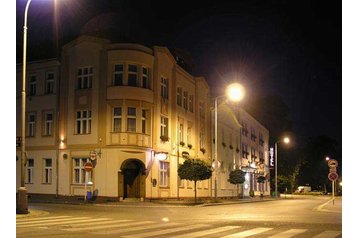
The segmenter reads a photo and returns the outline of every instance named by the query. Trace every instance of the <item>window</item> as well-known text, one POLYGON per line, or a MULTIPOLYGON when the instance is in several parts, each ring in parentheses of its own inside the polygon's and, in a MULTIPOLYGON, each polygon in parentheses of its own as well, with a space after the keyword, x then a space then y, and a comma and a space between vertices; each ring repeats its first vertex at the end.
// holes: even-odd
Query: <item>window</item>
POLYGON ((255 148, 251 148, 251 159, 254 160, 256 159, 256 152, 255 148))
POLYGON ((132 86, 136 87, 137 85, 137 76, 138 72, 137 65, 133 65, 129 64, 128 67, 128 86, 132 86))
POLYGON ((200 148, 205 148, 205 136, 203 132, 200 132, 199 136, 200 144, 200 148))
POLYGON ((27 160, 26 178, 26 183, 33 183, 34 163, 34 159, 31 158, 27 160))
POLYGON ((179 87, 177 89, 177 105, 182 106, 182 89, 183 88, 179 87))
POLYGON ((117 107, 113 108, 113 119, 112 132, 121 132, 122 130, 122 108, 120 107, 117 107))
POLYGON ((130 132, 136 132, 136 108, 130 107, 128 107, 127 122, 127 131, 130 132))
POLYGON ((149 69, 145 67, 143 67, 142 70, 142 87, 145 88, 149 89, 149 69))
POLYGON ((92 67, 91 67, 83 67, 78 69, 77 80, 77 88, 79 89, 83 89, 92 88, 93 69, 92 67))
POLYGON ((47 112, 45 113, 44 130, 44 135, 46 136, 50 136, 52 135, 53 125, 53 113, 51 112, 47 112))
POLYGON ((252 126, 251 129, 251 139, 252 141, 256 141, 256 133, 254 128, 252 126))
POLYGON ((50 94, 54 93, 54 73, 52 72, 48 72, 46 78, 46 84, 45 91, 46 89, 46 94, 50 94))
POLYGON ((146 114, 147 114, 146 110, 142 110, 142 115, 141 122, 142 126, 141 130, 142 128, 142 133, 145 134, 149 134, 147 133, 146 122, 146 114))
POLYGON ((188 110, 188 92, 186 91, 184 91, 183 96, 183 106, 185 110, 188 110))
POLYGON ((37 79, 35 75, 34 75, 30 77, 29 86, 29 95, 32 96, 36 95, 36 83, 37 79))
POLYGON ((189 98, 189 110, 190 112, 194 112, 194 95, 190 95, 189 98))
POLYGON ((259 132, 259 143, 262 147, 264 144, 263 136, 261 132, 259 132))
POLYGON ((199 115, 201 118, 205 118, 205 103, 201 101, 199 103, 199 115))
POLYGON ((123 64, 118 64, 114 65, 114 71, 113 82, 113 86, 122 86, 123 84, 123 64))
MULTIPOLYGON (((84 184, 86 181, 86 172, 84 167, 86 162, 90 162, 89 158, 74 158, 73 161, 73 183, 76 184, 84 184)), ((87 182, 90 181, 92 181, 92 172, 87 172, 87 182)))
POLYGON ((159 135, 164 136, 168 136, 168 118, 161 116, 161 134, 159 135))
POLYGON ((87 134, 91 133, 91 111, 87 110, 83 110, 81 111, 77 111, 76 116, 76 133, 79 134, 87 134))
POLYGON ((190 144, 191 146, 191 127, 188 126, 187 131, 187 144, 189 145, 190 144))
POLYGON ((30 113, 28 114, 27 129, 27 136, 30 137, 35 137, 36 125, 36 113, 30 113))
POLYGON ((181 122, 179 125, 179 142, 183 142, 184 137, 183 133, 184 129, 184 126, 181 122))
POLYGON ((248 133, 247 124, 246 122, 242 121, 242 134, 247 137, 248 133))
POLYGON ((159 164, 159 186, 163 187, 167 187, 170 185, 168 184, 169 178, 169 164, 168 162, 160 161, 159 164))
POLYGON ((264 163, 264 159, 263 152, 261 151, 259 151, 259 159, 261 163, 264 163))
POLYGON ((45 158, 44 161, 44 168, 43 179, 43 183, 52 183, 52 159, 50 158, 45 158))
POLYGON ((242 143, 242 157, 246 159, 248 158, 248 155, 247 144, 242 143))
POLYGON ((168 99, 169 97, 168 92, 168 88, 169 84, 168 86, 169 83, 167 78, 165 78, 161 77, 161 97, 165 99, 168 99))

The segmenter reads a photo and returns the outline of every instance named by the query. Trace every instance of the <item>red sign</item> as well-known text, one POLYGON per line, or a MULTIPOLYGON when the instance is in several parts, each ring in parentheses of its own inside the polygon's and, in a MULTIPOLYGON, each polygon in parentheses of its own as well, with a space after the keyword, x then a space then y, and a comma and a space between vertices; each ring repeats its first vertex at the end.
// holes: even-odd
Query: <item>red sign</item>
POLYGON ((336 181, 338 178, 339 177, 337 173, 335 172, 330 172, 328 175, 329 180, 334 181, 336 181))
POLYGON ((91 162, 87 162, 84 167, 86 168, 84 169, 88 172, 91 172, 93 167, 93 166, 91 162))

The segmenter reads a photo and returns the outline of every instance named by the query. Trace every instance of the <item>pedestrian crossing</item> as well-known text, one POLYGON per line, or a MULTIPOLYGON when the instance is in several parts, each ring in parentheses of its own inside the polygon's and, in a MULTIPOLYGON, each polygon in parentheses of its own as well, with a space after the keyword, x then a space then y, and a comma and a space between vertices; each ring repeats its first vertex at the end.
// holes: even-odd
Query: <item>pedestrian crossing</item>
POLYGON ((45 217, 24 218, 18 219, 16 223, 17 231, 20 232, 30 229, 36 229, 40 230, 46 228, 50 228, 66 232, 78 232, 91 234, 100 236, 113 235, 117 237, 128 238, 136 237, 140 238, 155 237, 192 238, 193 237, 219 237, 226 238, 251 237, 288 238, 298 236, 302 237, 329 238, 341 237, 342 232, 334 230, 314 230, 298 228, 286 229, 288 228, 258 226, 260 227, 236 225, 229 225, 219 226, 214 224, 206 223, 184 224, 186 223, 155 221, 142 221, 126 219, 118 219, 103 217, 97 218, 85 216, 78 217, 72 216, 49 216, 45 217))

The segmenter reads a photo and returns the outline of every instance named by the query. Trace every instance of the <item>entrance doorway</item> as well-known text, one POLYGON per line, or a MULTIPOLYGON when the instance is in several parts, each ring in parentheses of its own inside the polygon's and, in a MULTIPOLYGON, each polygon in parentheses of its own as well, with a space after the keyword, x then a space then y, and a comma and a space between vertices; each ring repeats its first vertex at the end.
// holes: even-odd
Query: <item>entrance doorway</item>
POLYGON ((119 180, 119 187, 118 189, 119 193, 119 197, 126 198, 140 198, 144 197, 145 179, 145 172, 144 174, 145 168, 143 162, 137 159, 129 159, 124 161, 121 167, 121 171, 118 176, 119 180))

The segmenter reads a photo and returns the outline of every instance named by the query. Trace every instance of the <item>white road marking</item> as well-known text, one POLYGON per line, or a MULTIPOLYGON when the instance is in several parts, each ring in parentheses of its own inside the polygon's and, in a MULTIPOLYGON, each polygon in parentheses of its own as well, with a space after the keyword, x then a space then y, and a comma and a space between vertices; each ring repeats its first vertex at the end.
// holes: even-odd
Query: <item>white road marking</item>
POLYGON ((55 220, 44 222, 33 224, 18 225, 17 228, 21 228, 30 227, 40 226, 42 227, 47 225, 51 225, 68 224, 75 222, 73 221, 80 222, 87 222, 89 217, 79 217, 77 218, 71 218, 64 220, 58 221, 55 220), (79 220, 81 221, 78 221, 79 220))
POLYGON ((182 235, 174 236, 170 236, 173 238, 182 238, 193 237, 197 237, 206 235, 210 235, 216 233, 222 232, 224 231, 228 231, 234 229, 242 227, 240 226, 225 226, 223 227, 215 228, 207 230, 200 231, 188 233, 186 233, 182 235))
POLYGON ((329 231, 325 231, 313 237, 314 238, 334 238, 341 234, 343 232, 339 231, 331 231, 327 230, 329 231))
POLYGON ((306 229, 291 229, 280 233, 278 233, 272 236, 267 237, 269 238, 288 238, 293 236, 304 232, 308 230, 306 229))
MULTIPOLYGON (((118 234, 123 234, 123 233, 135 231, 138 232, 144 231, 149 229, 160 228, 162 229, 166 227, 171 226, 179 225, 179 223, 162 223, 158 224, 154 224, 145 226, 135 227, 131 227, 122 229, 106 231, 97 232, 93 232, 93 234, 101 235, 118 234)), ((147 221, 147 223, 151 223, 151 222, 147 221)))
POLYGON ((274 228, 269 228, 259 227, 257 228, 256 228, 244 231, 237 233, 232 234, 227 236, 222 237, 224 238, 238 238, 247 237, 261 233, 268 231, 273 229, 274 228))
POLYGON ((134 222, 130 223, 126 222, 127 223, 121 223, 110 225, 104 225, 98 226, 92 225, 88 225, 85 227, 72 228, 60 229, 66 231, 72 231, 70 232, 77 231, 86 231, 91 230, 106 229, 111 228, 126 227, 135 225, 139 225, 151 223, 155 223, 151 221, 144 221, 142 222, 134 222))

